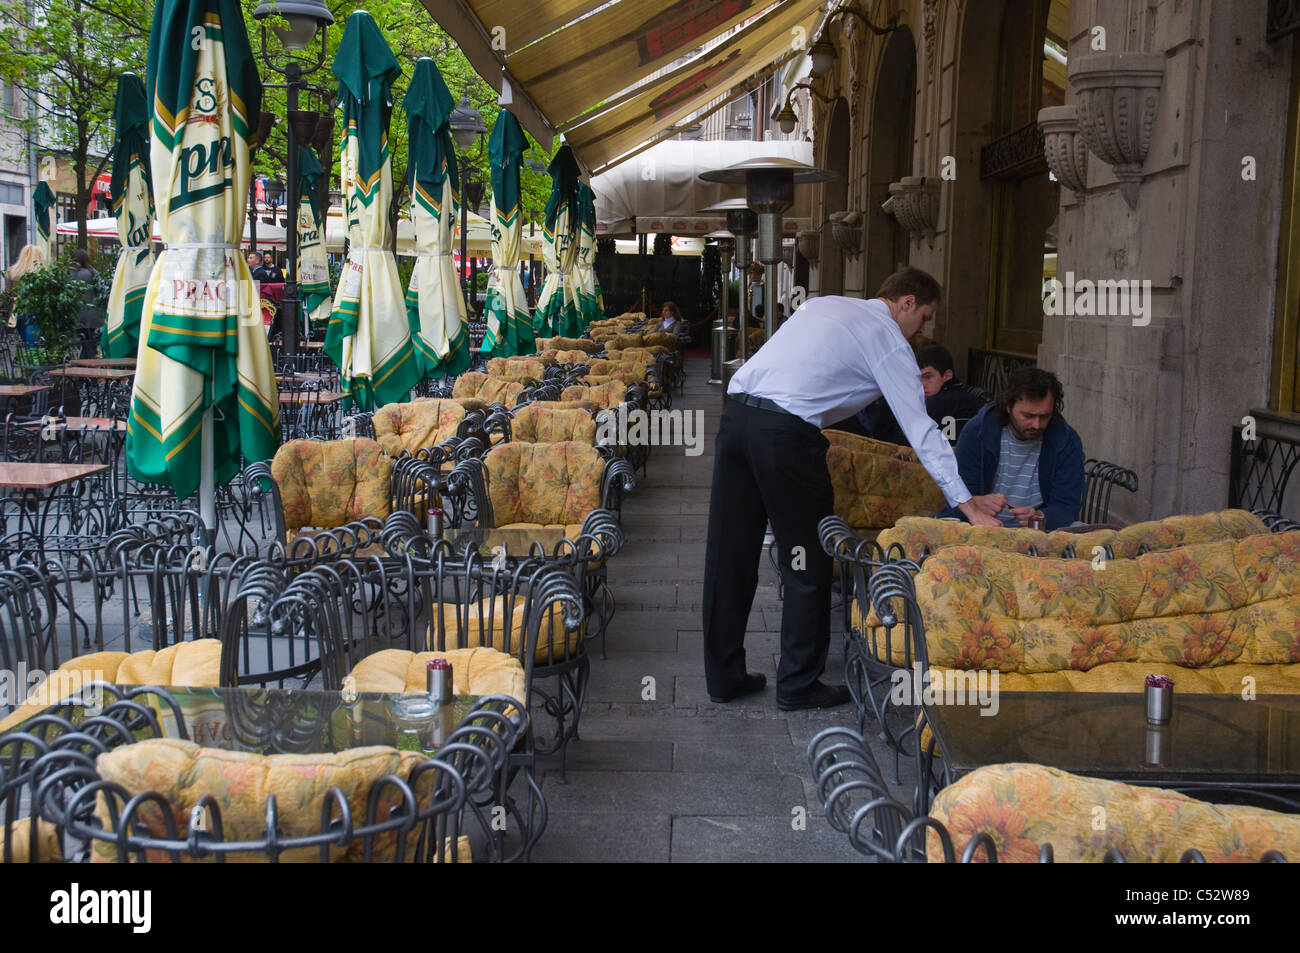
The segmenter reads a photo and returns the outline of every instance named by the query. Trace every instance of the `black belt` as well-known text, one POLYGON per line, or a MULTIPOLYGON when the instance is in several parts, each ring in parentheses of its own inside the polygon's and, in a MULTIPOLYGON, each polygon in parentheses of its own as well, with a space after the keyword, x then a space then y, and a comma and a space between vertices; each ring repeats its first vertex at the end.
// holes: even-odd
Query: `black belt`
POLYGON ((744 405, 754 407, 758 409, 779 413, 800 418, 771 400, 742 393, 728 395, 728 399, 744 405))

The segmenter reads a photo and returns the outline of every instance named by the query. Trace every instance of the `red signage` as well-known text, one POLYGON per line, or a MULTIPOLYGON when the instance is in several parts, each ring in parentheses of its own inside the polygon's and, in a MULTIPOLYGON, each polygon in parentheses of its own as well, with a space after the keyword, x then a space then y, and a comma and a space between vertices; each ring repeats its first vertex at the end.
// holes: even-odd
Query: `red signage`
POLYGON ((726 22, 752 6, 752 0, 680 0, 682 1, 662 12, 646 24, 646 31, 636 38, 641 66, 683 48, 696 45, 695 41, 712 34, 726 22))
POLYGON ((686 77, 650 101, 649 108, 655 112, 656 119, 661 119, 675 109, 680 103, 693 97, 707 89, 711 78, 723 71, 741 56, 741 49, 734 49, 727 57, 711 66, 705 67, 686 77))

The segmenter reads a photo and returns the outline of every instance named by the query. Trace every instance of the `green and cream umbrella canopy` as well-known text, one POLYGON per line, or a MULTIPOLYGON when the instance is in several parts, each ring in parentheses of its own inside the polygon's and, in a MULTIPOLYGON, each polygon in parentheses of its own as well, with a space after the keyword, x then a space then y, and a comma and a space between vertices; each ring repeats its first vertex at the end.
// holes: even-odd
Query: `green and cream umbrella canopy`
POLYGON ((263 92, 252 56, 239 0, 159 0, 155 7, 149 45, 146 92, 152 111, 150 160, 160 232, 166 246, 153 267, 142 306, 139 355, 126 438, 127 468, 136 479, 170 485, 182 500, 204 484, 200 504, 209 520, 211 477, 227 482, 242 464, 271 458, 279 444, 279 400, 267 341, 250 273, 239 250, 251 173, 249 151, 263 92))
POLYGON ((388 135, 392 107, 391 86, 401 69, 371 15, 361 9, 350 14, 332 68, 339 81, 339 97, 343 104, 345 125, 340 162, 349 247, 348 258, 336 291, 324 348, 341 370, 341 387, 364 410, 404 399, 420 378, 394 254, 389 209, 393 195, 388 135))
POLYGON ((329 270, 326 252, 326 225, 320 185, 325 173, 313 148, 300 145, 298 149, 298 168, 299 172, 298 195, 297 240, 298 261, 296 275, 306 327, 310 330, 312 320, 327 321, 332 311, 332 301, 329 270))
POLYGON ((573 273, 578 256, 578 234, 580 215, 578 200, 579 168, 568 144, 560 148, 548 167, 554 185, 546 207, 543 237, 543 258, 547 271, 534 316, 533 325, 537 336, 554 335, 576 337, 581 334, 582 326, 573 273))
POLYGON ((419 59, 403 103, 408 115, 409 136, 408 167, 415 260, 406 297, 407 315, 422 377, 431 378, 461 374, 470 364, 469 344, 466 333, 466 307, 451 257, 454 227, 460 199, 454 147, 448 120, 456 104, 432 58, 419 59))
POLYGON ((47 182, 41 181, 34 190, 33 199, 36 244, 42 254, 43 263, 47 265, 51 263, 52 208, 55 204, 55 197, 47 182))
POLYGON ((485 305, 487 328, 481 348, 483 353, 495 356, 509 356, 534 353, 535 339, 519 268, 522 238, 520 171, 521 158, 528 144, 518 121, 510 111, 502 109, 498 114, 489 141, 489 153, 492 194, 490 216, 492 232, 492 255, 495 267, 489 282, 485 305))
POLYGON ((593 321, 603 319, 603 299, 594 267, 596 247, 596 215, 594 207, 594 194, 588 185, 580 182, 578 188, 579 223, 578 240, 578 254, 574 269, 575 283, 582 327, 586 328, 593 321))
POLYGON ((110 192, 121 250, 118 258, 109 295, 106 320, 101 333, 100 349, 107 358, 137 357, 141 309, 153 266, 151 243, 154 211, 149 148, 149 106, 143 82, 136 74, 128 72, 119 77, 114 108, 115 143, 110 192))

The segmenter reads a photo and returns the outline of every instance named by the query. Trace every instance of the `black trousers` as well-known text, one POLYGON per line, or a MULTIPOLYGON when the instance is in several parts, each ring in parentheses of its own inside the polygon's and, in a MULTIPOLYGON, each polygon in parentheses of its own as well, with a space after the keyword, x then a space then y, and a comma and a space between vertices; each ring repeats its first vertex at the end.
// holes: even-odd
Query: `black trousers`
POLYGON ((829 644, 832 563, 818 543, 817 524, 833 510, 833 494, 826 463, 827 441, 816 427, 792 415, 751 407, 729 400, 723 413, 716 442, 703 596, 705 668, 708 691, 714 695, 732 695, 746 675, 744 635, 756 588, 766 526, 772 525, 784 589, 780 660, 777 677, 777 696, 788 699, 809 689, 824 672, 829 644))

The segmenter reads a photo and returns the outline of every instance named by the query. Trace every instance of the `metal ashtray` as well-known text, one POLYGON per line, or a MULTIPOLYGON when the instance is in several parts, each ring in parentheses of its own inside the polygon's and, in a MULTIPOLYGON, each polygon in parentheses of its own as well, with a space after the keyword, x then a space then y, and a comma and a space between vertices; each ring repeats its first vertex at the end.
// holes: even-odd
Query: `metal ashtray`
POLYGON ((426 727, 438 714, 439 706, 426 692, 404 693, 390 702, 390 712, 399 728, 405 731, 418 731, 426 727))

